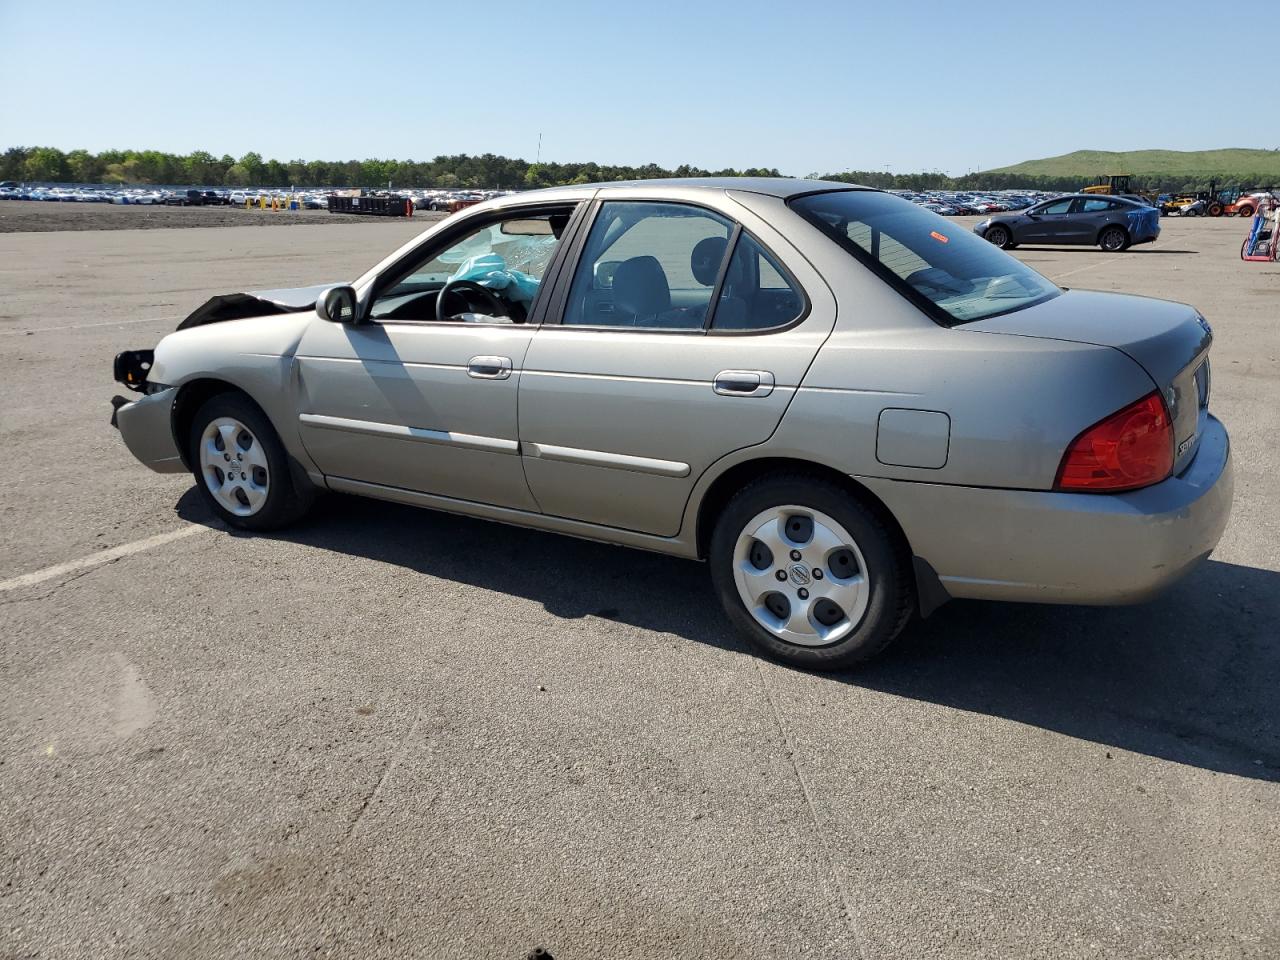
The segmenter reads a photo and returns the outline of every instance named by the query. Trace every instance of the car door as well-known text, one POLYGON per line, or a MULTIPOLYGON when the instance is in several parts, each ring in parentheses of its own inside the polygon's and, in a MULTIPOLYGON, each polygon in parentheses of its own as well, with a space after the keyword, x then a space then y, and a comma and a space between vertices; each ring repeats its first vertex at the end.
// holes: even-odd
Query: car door
POLYGON ((1038 243, 1060 243, 1065 242, 1062 238, 1068 235, 1070 230, 1067 223, 1075 198, 1068 197, 1045 203, 1028 211, 1017 242, 1038 243))
POLYGON ((693 484, 714 461, 734 450, 763 442, 772 434, 834 320, 834 300, 816 272, 767 223, 723 196, 715 209, 689 200, 665 200, 644 193, 596 204, 591 225, 580 234, 575 268, 566 267, 547 318, 531 342, 519 388, 521 450, 528 484, 543 513, 663 536, 676 535, 693 484))
POLYGON ((300 437, 309 454, 334 487, 351 490, 372 484, 527 510, 536 510, 520 463, 517 424, 517 391, 541 291, 541 280, 555 259, 571 206, 469 219, 462 226, 393 265, 369 289, 366 321, 356 324, 336 324, 317 319, 307 330, 296 353, 295 370, 300 437), (470 281, 457 296, 447 294, 438 320, 435 306, 445 286, 470 281), (477 284, 491 291, 513 316, 501 316, 484 295, 473 290, 477 284))
POLYGON ((1073 218, 1079 229, 1074 242, 1091 244, 1096 243, 1098 235, 1108 223, 1113 221, 1116 212, 1122 205, 1116 201, 1103 197, 1080 198, 1078 211, 1073 218))

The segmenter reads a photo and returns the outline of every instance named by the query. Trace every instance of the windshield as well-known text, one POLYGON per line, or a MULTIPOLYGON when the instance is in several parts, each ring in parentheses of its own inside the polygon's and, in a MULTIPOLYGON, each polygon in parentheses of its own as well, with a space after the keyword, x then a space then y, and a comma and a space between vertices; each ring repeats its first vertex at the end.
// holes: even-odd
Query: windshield
POLYGON ((879 192, 856 190, 807 195, 791 201, 791 207, 946 325, 964 323, 1018 310, 1057 296, 1060 289, 1033 270, 957 224, 898 197, 879 192))

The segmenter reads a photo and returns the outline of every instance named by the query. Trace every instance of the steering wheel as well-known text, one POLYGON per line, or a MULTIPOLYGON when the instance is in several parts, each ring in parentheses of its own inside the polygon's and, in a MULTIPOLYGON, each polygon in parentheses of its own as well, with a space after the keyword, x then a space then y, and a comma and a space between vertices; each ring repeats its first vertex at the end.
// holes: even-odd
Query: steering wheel
POLYGON ((459 294, 464 290, 478 292, 491 310, 490 316, 501 317, 510 317, 510 313, 503 301, 490 290, 477 282, 463 279, 448 281, 439 291, 435 305, 435 313, 437 322, 443 322, 447 319, 444 310, 444 303, 447 296, 451 294, 459 294))

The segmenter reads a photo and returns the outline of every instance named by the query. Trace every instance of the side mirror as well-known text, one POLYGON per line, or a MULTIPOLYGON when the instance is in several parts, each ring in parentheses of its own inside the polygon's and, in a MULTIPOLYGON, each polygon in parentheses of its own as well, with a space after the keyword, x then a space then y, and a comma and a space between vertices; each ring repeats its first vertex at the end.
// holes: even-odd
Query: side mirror
POLYGON ((318 299, 316 305, 316 313, 321 319, 335 323, 358 323, 358 303, 355 289, 349 286, 337 286, 325 290, 318 299))

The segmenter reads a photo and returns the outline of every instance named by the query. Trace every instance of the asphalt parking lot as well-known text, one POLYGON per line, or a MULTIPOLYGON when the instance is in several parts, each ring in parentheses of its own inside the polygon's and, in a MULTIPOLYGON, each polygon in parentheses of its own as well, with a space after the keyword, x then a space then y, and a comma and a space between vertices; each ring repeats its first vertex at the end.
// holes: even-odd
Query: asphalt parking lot
POLYGON ((151 474, 133 460, 108 424, 112 355, 151 344, 212 293, 347 280, 424 227, 420 222, 0 235, 0 430, 7 469, 0 471, 0 957, 521 957, 539 945, 564 958, 856 957, 861 958, 1275 958, 1280 945, 1280 266, 1240 262, 1243 221, 1166 219, 1160 243, 1111 256, 1090 248, 1021 249, 1016 254, 1062 285, 1162 296, 1197 304, 1216 329, 1212 407, 1232 432, 1237 475, 1234 517, 1214 558, 1159 601, 1139 608, 1091 609, 954 602, 915 628, 883 659, 856 674, 812 676, 757 659, 729 633, 702 565, 369 501, 330 497, 305 525, 279 536, 242 536, 212 526, 186 478, 151 474))

